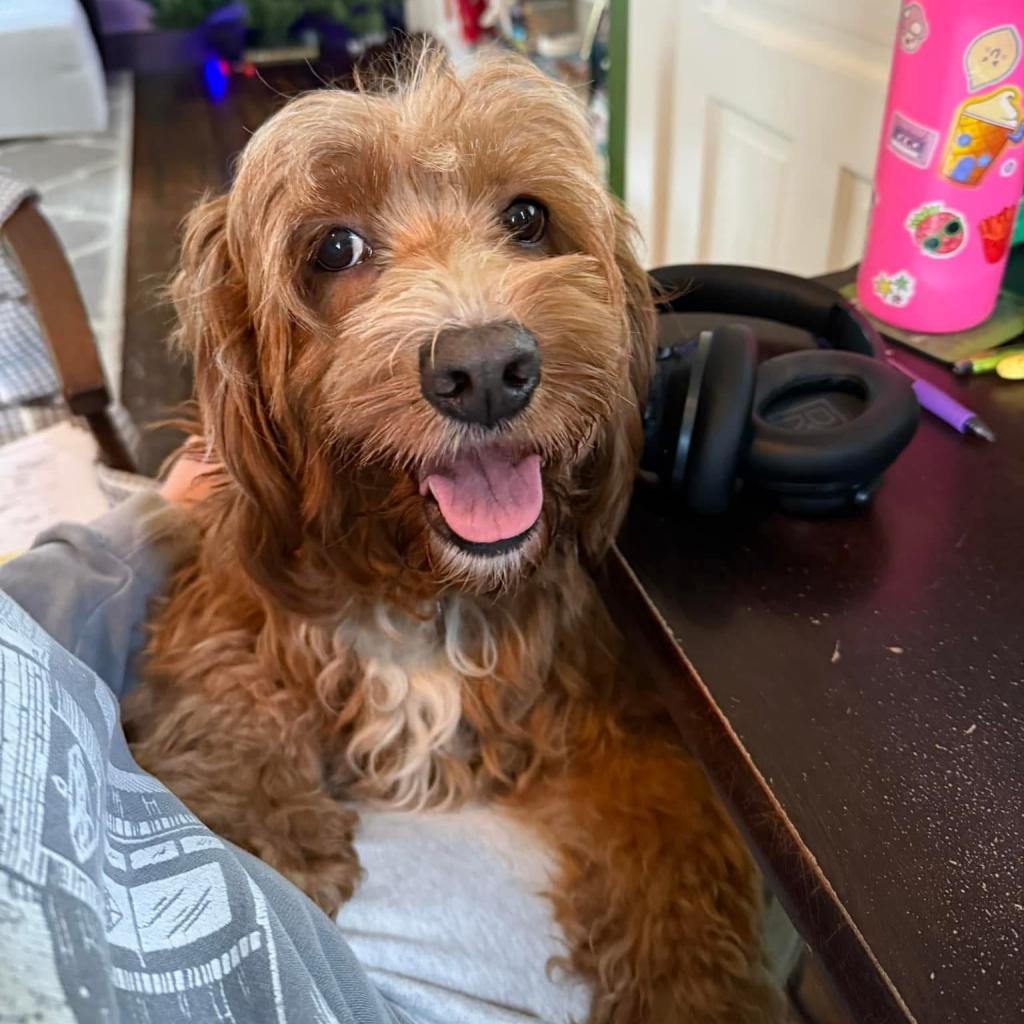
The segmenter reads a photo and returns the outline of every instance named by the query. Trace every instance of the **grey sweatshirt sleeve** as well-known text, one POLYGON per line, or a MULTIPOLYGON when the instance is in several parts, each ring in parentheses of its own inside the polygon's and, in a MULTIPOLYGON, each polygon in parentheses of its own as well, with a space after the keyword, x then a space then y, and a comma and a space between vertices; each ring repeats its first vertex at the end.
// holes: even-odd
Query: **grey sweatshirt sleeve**
POLYGON ((91 668, 120 699, 134 683, 132 665, 145 640, 144 622, 149 601, 160 593, 170 574, 184 562, 196 545, 196 530, 184 510, 165 501, 156 491, 137 495, 89 525, 64 524, 42 533, 31 551, 0 567, 0 587, 62 646, 91 668))
POLYGON ((0 571, 0 657, 0 1019, 15 1020, 181 1024, 309 1024, 409 1024, 410 1018, 385 1003, 332 922, 275 870, 215 835, 162 784, 135 765, 119 722, 116 701, 97 673, 119 692, 131 653, 141 642, 145 606, 189 548, 189 525, 183 513, 150 494, 120 508, 90 527, 66 526, 47 532, 32 551, 0 571))

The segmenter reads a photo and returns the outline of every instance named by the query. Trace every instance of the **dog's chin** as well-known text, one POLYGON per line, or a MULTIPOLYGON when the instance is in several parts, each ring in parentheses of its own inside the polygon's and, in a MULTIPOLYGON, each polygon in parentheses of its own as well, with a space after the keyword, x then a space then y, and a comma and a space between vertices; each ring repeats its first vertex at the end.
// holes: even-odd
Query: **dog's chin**
POLYGON ((478 587, 503 587, 509 585, 535 565, 544 547, 546 531, 543 523, 544 490, 539 457, 528 452, 508 450, 495 443, 464 451, 449 463, 435 463, 421 474, 419 488, 434 561, 443 574, 478 587))
POLYGON ((454 534, 447 525, 435 526, 428 502, 425 511, 429 529, 429 541, 434 567, 442 578, 452 584, 472 592, 489 592, 513 589, 517 583, 530 575, 542 560, 547 532, 542 517, 528 530, 513 538, 488 544, 468 542, 454 534))

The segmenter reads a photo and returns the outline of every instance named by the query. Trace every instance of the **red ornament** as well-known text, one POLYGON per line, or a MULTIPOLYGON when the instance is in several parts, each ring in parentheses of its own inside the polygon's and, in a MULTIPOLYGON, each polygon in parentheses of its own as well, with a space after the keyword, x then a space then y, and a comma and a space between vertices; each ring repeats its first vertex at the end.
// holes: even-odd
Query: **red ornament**
POLYGON ((456 0, 462 36, 467 43, 472 44, 479 42, 483 32, 480 23, 480 19, 486 8, 486 0, 456 0))

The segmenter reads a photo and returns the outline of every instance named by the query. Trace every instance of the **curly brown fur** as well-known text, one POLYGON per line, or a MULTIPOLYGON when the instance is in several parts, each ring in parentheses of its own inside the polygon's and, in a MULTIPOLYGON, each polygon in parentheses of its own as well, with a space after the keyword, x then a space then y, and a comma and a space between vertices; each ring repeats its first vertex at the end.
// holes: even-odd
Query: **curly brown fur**
POLYGON ((562 871, 549 897, 571 948, 566 963, 594 985, 593 1022, 769 1022, 779 1007, 760 963, 756 872, 700 773, 673 742, 641 680, 633 679, 586 567, 603 557, 628 503, 640 438, 640 406, 652 368, 653 309, 646 278, 633 253, 630 222, 606 192, 595 169, 586 117, 570 93, 518 59, 490 56, 461 80, 441 58, 427 54, 406 80, 379 94, 322 91, 295 100, 256 133, 243 155, 231 193, 201 205, 189 218, 175 291, 182 345, 193 355, 202 430, 224 466, 214 491, 194 510, 203 537, 196 561, 179 575, 153 625, 145 684, 124 707, 138 760, 168 783, 209 825, 284 871, 329 911, 349 897, 360 876, 352 838, 360 802, 419 810, 490 798, 529 822, 554 849, 562 871), (426 468, 495 440, 541 456, 544 503, 536 527, 515 549, 499 555, 472 554, 433 527, 419 485, 426 468), (445 418, 421 396, 417 352, 447 326, 481 326, 499 321, 523 324, 535 335, 543 359, 541 382, 524 412, 491 430, 445 418), (351 227, 373 244, 374 257, 340 274, 317 272, 311 257, 331 225, 351 227), (502 231, 500 211, 522 194, 546 204, 551 224, 542 246, 519 248, 502 231))

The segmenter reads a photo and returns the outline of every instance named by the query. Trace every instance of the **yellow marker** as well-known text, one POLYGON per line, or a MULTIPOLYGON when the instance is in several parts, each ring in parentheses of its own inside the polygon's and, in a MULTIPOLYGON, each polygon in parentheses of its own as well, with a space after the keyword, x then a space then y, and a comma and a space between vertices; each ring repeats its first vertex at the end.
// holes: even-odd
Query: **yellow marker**
POLYGON ((996 372, 1001 378, 1009 380, 1024 380, 1024 353, 1020 353, 1008 356, 999 362, 996 368, 996 372))

